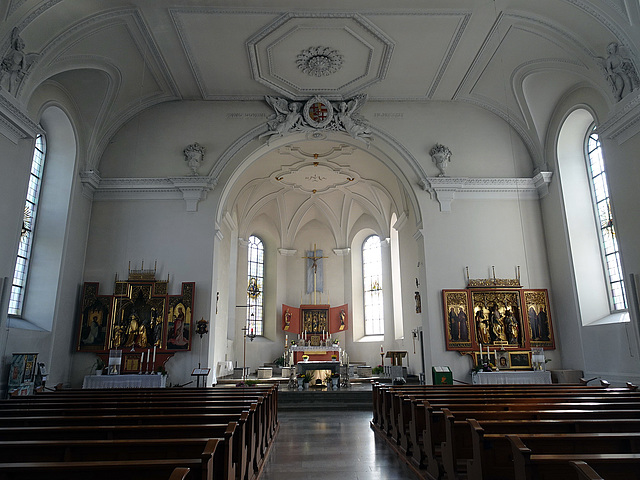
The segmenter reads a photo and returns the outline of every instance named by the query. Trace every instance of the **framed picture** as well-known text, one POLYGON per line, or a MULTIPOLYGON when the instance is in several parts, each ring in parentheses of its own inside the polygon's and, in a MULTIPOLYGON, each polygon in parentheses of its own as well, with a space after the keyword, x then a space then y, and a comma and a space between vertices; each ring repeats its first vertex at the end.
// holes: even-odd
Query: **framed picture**
POLYGON ((123 364, 122 373, 128 374, 135 373, 140 373, 142 365, 141 360, 142 353, 125 353, 123 356, 123 364))
POLYGON ((192 282, 182 283, 182 295, 169 296, 168 307, 168 316, 166 340, 166 350, 191 350, 191 338, 195 287, 195 283, 192 282))
POLYGON ((472 340, 469 316, 469 298, 467 290, 443 290, 443 303, 445 327, 446 350, 471 351, 473 347, 472 340))
POLYGON ((521 312, 521 290, 512 290, 494 289, 487 290, 471 291, 471 300, 474 330, 478 344, 487 345, 498 345, 504 348, 526 348, 526 339, 521 312))
POLYGON ((541 347, 549 349, 555 348, 554 337, 549 305, 548 293, 546 289, 538 289, 534 290, 523 290, 523 300, 528 333, 531 347, 541 347))
POLYGON ((495 364, 498 369, 503 370, 510 369, 511 367, 510 356, 508 351, 496 351, 496 362, 495 364))
POLYGON ((513 351, 509 353, 510 369, 531 369, 531 351, 513 351))
POLYGON ((77 351, 88 351, 92 352, 105 350, 109 334, 110 324, 112 311, 113 297, 109 295, 98 295, 99 285, 100 284, 96 283, 84 282, 81 304, 81 314, 76 347, 77 351))

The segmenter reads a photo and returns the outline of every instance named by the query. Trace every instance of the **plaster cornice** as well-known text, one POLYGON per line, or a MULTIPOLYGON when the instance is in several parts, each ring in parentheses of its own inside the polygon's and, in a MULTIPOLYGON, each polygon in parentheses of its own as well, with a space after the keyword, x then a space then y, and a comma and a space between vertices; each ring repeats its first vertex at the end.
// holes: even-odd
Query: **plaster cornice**
POLYGON ((545 195, 552 176, 551 172, 542 172, 532 178, 480 178, 458 177, 426 177, 423 188, 440 203, 440 212, 450 212, 453 199, 516 199, 531 200, 538 199, 545 195))
POLYGON ((634 98, 626 103, 620 110, 616 111, 601 125, 597 129, 599 133, 610 139, 615 139, 619 145, 622 144, 632 137, 640 133, 640 91, 634 98))
POLYGON ((100 178, 99 173, 91 170, 80 174, 83 189, 96 201, 131 200, 168 200, 181 199, 186 202, 186 210, 190 212, 197 211, 198 203, 206 198, 208 192, 215 187, 217 180, 210 177, 193 176, 185 177, 151 178, 100 178))
POLYGON ((39 133, 44 133, 42 129, 25 114, 21 110, 20 108, 4 95, 4 90, 0 96, 0 132, 6 136, 11 141, 16 145, 20 139, 35 137, 39 133))

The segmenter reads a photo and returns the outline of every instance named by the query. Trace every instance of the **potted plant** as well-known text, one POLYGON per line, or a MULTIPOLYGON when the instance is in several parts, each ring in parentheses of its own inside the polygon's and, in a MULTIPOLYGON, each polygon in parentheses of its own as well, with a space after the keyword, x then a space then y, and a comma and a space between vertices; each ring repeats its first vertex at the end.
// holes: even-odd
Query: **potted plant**
POLYGON ((157 374, 160 375, 166 376, 168 374, 166 368, 163 366, 165 365, 159 365, 156 369, 157 374))
POLYGON ((303 362, 307 362, 309 360, 309 356, 305 354, 305 355, 302 356, 302 358, 303 362))
POLYGON ((339 385, 340 375, 336 373, 333 373, 331 376, 331 385, 333 390, 337 390, 339 385))
POLYGON ((298 390, 301 391, 303 390, 303 385, 305 377, 305 375, 303 374, 298 374, 297 377, 298 390))
POLYGON ((303 384, 304 389, 308 389, 309 387, 309 385, 312 379, 312 374, 309 372, 304 373, 303 384))
POLYGON ((94 364, 93 369, 95 370, 95 374, 98 375, 102 375, 103 371, 105 367, 105 364, 101 357, 98 356, 94 364))

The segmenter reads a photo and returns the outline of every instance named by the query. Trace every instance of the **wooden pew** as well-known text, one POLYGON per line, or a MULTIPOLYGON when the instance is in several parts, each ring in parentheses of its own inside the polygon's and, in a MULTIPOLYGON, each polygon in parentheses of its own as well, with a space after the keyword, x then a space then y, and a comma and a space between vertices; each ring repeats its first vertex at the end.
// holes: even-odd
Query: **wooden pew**
POLYGON ((517 435, 506 435, 512 446, 514 474, 515 480, 529 480, 534 478, 538 480, 571 480, 579 478, 577 472, 570 462, 575 461, 584 461, 593 469, 608 480, 623 480, 640 479, 640 453, 573 453, 567 454, 533 453, 521 440, 517 435))
POLYGON ((570 465, 574 467, 577 472, 579 480, 605 480, 586 463, 583 461, 569 461, 570 465))
POLYGON ((498 411, 456 411, 452 412, 445 408, 442 412, 444 417, 445 440, 441 445, 441 459, 444 471, 453 478, 466 470, 467 460, 473 458, 473 443, 468 425, 467 419, 474 418, 478 420, 487 419, 499 419, 515 421, 531 421, 540 419, 557 420, 567 420, 574 421, 588 419, 626 420, 633 418, 640 418, 640 410, 593 410, 587 409, 565 410, 556 410, 550 409, 546 410, 498 411))
MULTIPOLYGON (((232 456, 229 471, 239 479, 250 479, 259 470, 270 442, 277 429, 277 387, 271 386, 267 388, 233 388, 226 391, 196 390, 186 394, 165 389, 137 389, 133 391, 112 390, 61 392, 38 395, 35 400, 24 398, 0 404, 0 436, 7 431, 13 431, 15 438, 15 427, 6 425, 28 425, 19 429, 35 435, 37 430, 46 438, 56 435, 87 437, 106 434, 107 438, 127 437, 132 439, 140 437, 152 437, 158 434, 176 436, 183 424, 216 423, 226 420, 236 420, 231 448, 232 456), (253 411, 253 419, 265 434, 252 434, 250 429, 243 433, 249 413, 253 411), (76 429, 73 433, 70 424, 95 425, 91 436, 86 430, 76 429), (163 423, 161 431, 157 430, 151 435, 148 428, 140 429, 147 422, 151 428, 163 423), (42 424, 62 425, 65 429, 53 431, 42 424), (133 433, 122 428, 128 424, 136 424, 137 430, 133 433), (255 416, 256 406, 261 407, 261 418, 255 416), (43 428, 30 427, 34 423, 43 428)), ((204 435, 213 435, 211 431, 204 435)))
POLYGON ((233 447, 233 460, 243 479, 247 468, 258 469, 264 460, 264 456, 257 441, 249 411, 240 405, 235 412, 231 413, 231 407, 225 407, 228 413, 206 414, 192 414, 176 413, 170 414, 142 413, 135 415, 53 416, 9 417, 0 418, 0 434, 6 427, 29 427, 40 428, 50 426, 94 426, 102 428, 109 426, 139 426, 148 425, 157 426, 178 424, 187 425, 207 423, 227 424, 233 422, 237 424, 233 447))
MULTIPOLYGON (((194 469, 192 477, 212 480, 225 474, 221 467, 215 472, 215 465, 224 461, 222 449, 218 450, 220 439, 148 439, 142 440, 54 441, 0 442, 0 465, 15 464, 65 462, 69 463, 138 461, 173 460, 177 466, 184 462, 191 465, 199 459, 200 465, 194 469)), ((0 476, 8 470, 12 471, 10 467, 4 468, 0 467, 0 476)))
MULTIPOLYGON (((175 425, 121 425, 81 426, 75 425, 67 426, 29 427, 6 427, 0 429, 0 440, 14 442, 47 440, 51 441, 78 440, 86 441, 93 440, 132 440, 165 438, 170 439, 195 438, 220 439, 221 445, 217 444, 216 455, 217 460, 213 466, 220 479, 231 480, 244 477, 241 472, 246 464, 241 452, 235 451, 233 446, 237 444, 235 435, 237 425, 234 421, 228 424, 191 425, 187 424, 175 425)), ((13 472, 17 469, 9 463, 1 463, 0 468, 0 473, 13 472)), ((193 469, 194 465, 185 465, 193 469)), ((31 467, 22 466, 25 470, 31 467)))
POLYGON ((173 470, 173 471, 170 477, 169 476, 169 480, 186 480, 191 477, 190 476, 190 468, 186 467, 178 467, 173 470))
POLYGON ((39 462, 0 464, 0 480, 66 480, 80 478, 90 478, 94 480, 111 480, 115 478, 119 480, 165 480, 172 477, 177 464, 191 472, 191 478, 215 480, 215 477, 204 477, 200 470, 201 460, 197 459, 175 459, 89 462, 39 462))
MULTIPOLYGON (((639 397, 629 395, 634 389, 625 388, 607 389, 601 387, 542 385, 461 386, 446 387, 440 386, 413 386, 391 387, 387 385, 373 384, 374 414, 372 426, 387 435, 394 436, 402 451, 411 459, 415 466, 422 468, 426 466, 427 454, 424 449, 422 436, 427 429, 422 398, 446 398, 461 401, 465 398, 482 399, 494 402, 497 395, 528 398, 534 395, 539 396, 574 397, 578 394, 599 398, 603 396, 623 402, 623 395, 628 399, 635 399, 639 397), (394 409, 393 396, 402 398, 402 408, 394 409), (392 411, 399 410, 397 423, 392 420, 397 417, 392 411)), ((435 470, 431 474, 438 475, 435 470)))
MULTIPOLYGON (((552 451, 559 454, 576 453, 618 453, 623 452, 640 453, 640 431, 632 432, 591 432, 571 433, 576 428, 569 424, 565 424, 565 430, 569 433, 517 433, 518 437, 534 451, 542 446, 545 451, 552 451)), ((468 480, 479 480, 485 478, 513 479, 514 475, 512 459, 512 448, 506 435, 518 430, 512 427, 503 433, 486 434, 478 422, 474 420, 469 420, 472 436, 473 454, 466 472, 468 480)))

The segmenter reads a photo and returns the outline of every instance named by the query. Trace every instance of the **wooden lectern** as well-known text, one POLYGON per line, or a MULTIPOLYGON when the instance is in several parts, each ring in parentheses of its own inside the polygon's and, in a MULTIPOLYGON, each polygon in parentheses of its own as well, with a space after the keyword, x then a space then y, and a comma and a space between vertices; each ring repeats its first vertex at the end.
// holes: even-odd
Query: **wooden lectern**
POLYGON ((407 351, 387 351, 386 354, 386 358, 390 358, 392 363, 392 366, 402 366, 402 359, 407 355, 407 351))

